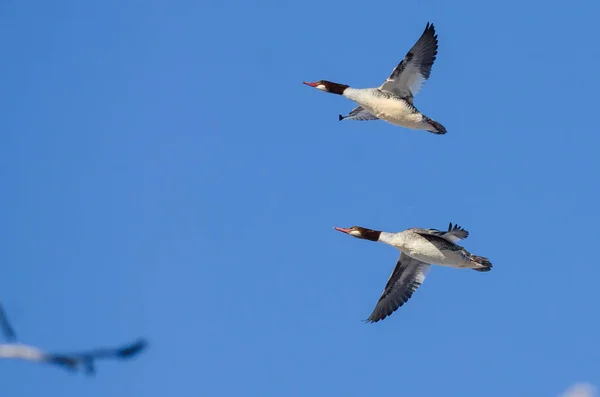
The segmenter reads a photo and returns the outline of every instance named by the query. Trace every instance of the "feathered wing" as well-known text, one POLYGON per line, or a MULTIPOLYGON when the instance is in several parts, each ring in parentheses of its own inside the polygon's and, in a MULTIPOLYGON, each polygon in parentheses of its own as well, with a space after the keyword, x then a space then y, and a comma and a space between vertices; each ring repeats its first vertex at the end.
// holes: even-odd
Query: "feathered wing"
POLYGON ((110 358, 127 358, 132 357, 140 353, 148 346, 148 342, 144 339, 141 338, 133 342, 126 345, 114 348, 110 347, 92 350, 85 352, 73 354, 72 356, 84 359, 90 359, 92 360, 110 358))
POLYGON ((75 362, 82 365, 87 373, 91 375, 95 374, 95 360, 112 358, 117 359, 126 359, 134 356, 142 352, 146 348, 148 344, 146 340, 141 338, 129 344, 115 348, 102 348, 84 352, 69 354, 58 354, 52 355, 53 358, 61 360, 68 363, 75 362))
POLYGON ((445 237, 445 233, 441 235, 436 233, 432 233, 428 231, 415 231, 415 233, 419 235, 434 245, 440 250, 457 251, 463 250, 464 248, 451 241, 450 238, 445 237))
POLYGON ((443 237, 447 238, 449 240, 454 243, 456 243, 461 240, 465 239, 469 236, 469 232, 456 224, 449 223, 448 231, 443 234, 443 237))
POLYGON ((4 336, 7 340, 12 342, 16 340, 16 334, 9 321, 5 311, 1 303, 0 304, 0 327, 4 336))
POLYGON ((360 106, 359 106, 354 109, 346 116, 339 115, 339 121, 346 120, 368 121, 371 120, 378 120, 378 117, 367 111, 360 106))
POLYGON ((417 228, 409 229, 414 232, 423 235, 431 235, 443 238, 449 242, 456 243, 461 240, 465 239, 469 236, 469 232, 456 224, 449 223, 448 231, 441 231, 437 229, 421 229, 417 228))
POLYGON ((410 299, 413 293, 417 290, 424 280, 430 267, 430 264, 416 260, 401 252, 400 257, 373 312, 366 321, 373 323, 384 319, 395 311, 410 299))
POLYGON ((437 36, 433 24, 428 23, 424 32, 416 43, 396 67, 388 78, 380 87, 380 89, 393 93, 403 98, 412 99, 420 90, 426 81, 430 76, 432 67, 437 55, 438 45, 437 36))
POLYGON ((148 344, 146 340, 141 338, 131 343, 115 348, 106 348, 98 349, 83 353, 79 354, 78 356, 94 359, 113 358, 127 358, 132 357, 138 354, 147 347, 148 344))

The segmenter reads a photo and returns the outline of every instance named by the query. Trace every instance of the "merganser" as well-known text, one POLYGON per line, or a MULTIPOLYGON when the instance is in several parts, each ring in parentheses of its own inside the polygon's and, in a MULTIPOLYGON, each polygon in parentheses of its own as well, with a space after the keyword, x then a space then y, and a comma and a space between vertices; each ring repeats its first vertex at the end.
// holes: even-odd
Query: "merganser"
POLYGON ((413 104, 413 98, 419 91, 429 77, 438 49, 438 43, 433 24, 428 23, 423 34, 383 84, 378 88, 370 88, 356 89, 345 85, 324 80, 303 83, 323 91, 344 96, 360 104, 346 116, 339 115, 339 120, 359 120, 364 121, 381 119, 395 125, 418 130, 426 130, 435 134, 443 134, 447 132, 444 126, 419 112, 413 104))
MULTIPOLYGON (((115 348, 104 348, 86 352, 69 354, 58 354, 46 352, 35 346, 18 343, 14 343, 0 344, 0 359, 19 359, 54 364, 70 370, 76 370, 82 366, 88 375, 93 375, 95 371, 94 361, 98 359, 105 359, 109 358, 124 359, 132 357, 141 352, 147 345, 147 340, 140 338, 132 343, 115 348)), ((8 340, 12 341, 16 338, 15 334, 1 305, 0 306, 0 327, 8 340)))
POLYGON ((383 242, 400 250, 401 255, 374 310, 366 321, 373 323, 385 319, 410 299, 412 295, 423 282, 431 264, 435 264, 457 268, 469 268, 481 272, 486 272, 492 269, 492 264, 487 258, 471 254, 464 248, 455 243, 468 237, 469 232, 457 225, 450 223, 447 231, 442 231, 435 229, 410 228, 398 233, 392 233, 355 226, 348 228, 334 227, 339 231, 360 239, 383 242))

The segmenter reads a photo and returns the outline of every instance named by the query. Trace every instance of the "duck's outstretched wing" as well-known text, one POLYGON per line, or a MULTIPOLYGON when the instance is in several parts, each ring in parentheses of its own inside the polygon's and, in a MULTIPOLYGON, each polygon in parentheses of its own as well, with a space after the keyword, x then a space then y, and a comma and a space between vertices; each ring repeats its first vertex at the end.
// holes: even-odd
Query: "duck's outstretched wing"
POLYGON ((418 93, 426 81, 430 76, 432 67, 437 55, 438 47, 437 36, 435 32, 434 25, 428 23, 422 35, 416 43, 405 56, 403 60, 399 63, 385 82, 380 87, 381 90, 387 91, 410 100, 418 93))
POLYGON ((346 116, 339 115, 339 121, 346 120, 356 120, 360 121, 379 120, 376 116, 362 108, 363 107, 359 106, 354 109, 346 116))
POLYGON ((414 259, 402 252, 400 257, 373 312, 366 321, 372 323, 382 320, 389 316, 410 299, 413 293, 417 290, 424 280, 431 265, 414 259))
POLYGON ((444 237, 450 240, 451 242, 456 243, 461 240, 465 239, 469 236, 469 232, 456 224, 453 225, 450 221, 448 231, 443 234, 443 238, 444 237))
POLYGON ((102 359, 127 359, 137 355, 143 351, 148 346, 148 342, 145 339, 141 338, 129 344, 115 348, 104 348, 68 355, 60 355, 60 357, 69 357, 76 360, 82 364, 88 374, 95 374, 95 360, 102 359))
POLYGON ((436 229, 421 229, 417 228, 409 229, 417 233, 423 235, 431 235, 443 238, 452 243, 456 243, 461 240, 465 239, 469 236, 469 232, 463 228, 454 223, 454 225, 450 222, 447 230, 443 231, 436 229))

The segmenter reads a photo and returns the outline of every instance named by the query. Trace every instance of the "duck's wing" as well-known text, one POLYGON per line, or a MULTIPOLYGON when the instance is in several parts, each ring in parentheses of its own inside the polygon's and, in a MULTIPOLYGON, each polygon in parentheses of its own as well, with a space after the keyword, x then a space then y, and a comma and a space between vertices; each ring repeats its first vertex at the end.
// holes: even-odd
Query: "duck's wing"
POLYGON ((346 120, 356 120, 361 121, 378 120, 378 117, 367 111, 360 106, 359 106, 354 109, 346 116, 339 115, 339 121, 346 120))
POLYGON ((463 228, 454 223, 454 225, 450 222, 447 230, 443 231, 435 229, 422 229, 416 228, 408 229, 420 235, 431 235, 443 238, 452 243, 456 243, 461 240, 465 239, 469 236, 469 232, 463 228))
POLYGON ((452 241, 451 242, 451 237, 447 237, 445 234, 439 235, 441 234, 432 233, 428 231, 423 232, 423 231, 414 232, 434 245, 440 250, 459 251, 464 249, 463 247, 458 245, 452 241))
POLYGON ((114 348, 103 348, 72 354, 72 356, 84 358, 96 359, 115 358, 128 358, 132 357, 136 355, 146 348, 148 344, 146 340, 141 338, 132 343, 118 347, 114 348))
POLYGON ((91 375, 95 374, 95 361, 99 359, 128 359, 142 352, 146 348, 148 344, 146 340, 141 338, 129 344, 114 348, 102 348, 93 350, 70 354, 53 355, 53 357, 58 357, 63 360, 69 360, 82 365, 87 373, 91 375))
POLYGON ((422 35, 400 63, 396 67, 388 78, 380 87, 380 89, 393 93, 403 98, 407 98, 411 100, 420 90, 426 81, 430 76, 431 70, 437 54, 438 48, 437 36, 433 24, 428 23, 422 35))
POLYGON ((7 340, 12 342, 16 340, 16 334, 9 321, 5 311, 1 303, 0 304, 0 327, 4 336, 7 340))
POLYGON ((373 312, 366 321, 372 323, 382 320, 390 315, 410 299, 413 293, 417 290, 424 280, 431 265, 414 259, 402 252, 400 257, 373 312))
POLYGON ((447 238, 449 240, 454 243, 456 243, 461 240, 465 239, 469 236, 469 232, 463 228, 456 224, 453 225, 450 221, 448 229, 443 235, 443 237, 447 238))

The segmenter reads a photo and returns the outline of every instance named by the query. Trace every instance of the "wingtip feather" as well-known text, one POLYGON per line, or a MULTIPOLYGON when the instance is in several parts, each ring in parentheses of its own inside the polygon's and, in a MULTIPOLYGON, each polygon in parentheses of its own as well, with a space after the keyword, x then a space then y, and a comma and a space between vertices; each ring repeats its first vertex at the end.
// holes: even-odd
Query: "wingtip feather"
POLYGON ((386 316, 382 318, 376 318, 372 316, 367 319, 361 321, 364 323, 369 324, 373 324, 384 319, 384 318, 388 316, 386 316))

